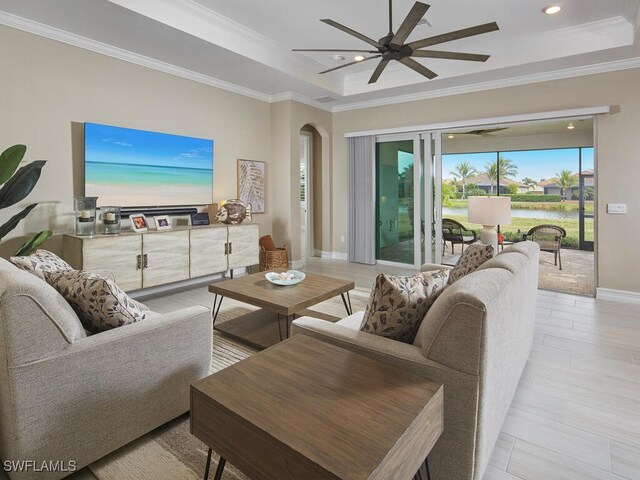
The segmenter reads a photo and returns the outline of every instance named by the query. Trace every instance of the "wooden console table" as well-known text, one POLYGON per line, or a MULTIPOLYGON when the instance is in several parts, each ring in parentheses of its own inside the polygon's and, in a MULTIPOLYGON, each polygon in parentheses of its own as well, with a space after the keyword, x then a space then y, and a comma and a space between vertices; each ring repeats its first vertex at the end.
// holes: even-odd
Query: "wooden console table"
POLYGON ((168 230, 139 233, 124 231, 118 235, 107 235, 81 236, 66 234, 63 238, 63 257, 73 268, 96 272, 105 271, 112 273, 116 283, 125 291, 135 290, 210 275, 257 264, 259 263, 259 226, 255 224, 235 225, 213 224, 208 226, 178 226, 168 230))
MULTIPOLYGON (((215 479, 221 478, 226 459, 253 480, 368 480, 389 479, 408 480, 415 477, 443 430, 443 386, 405 370, 303 335, 298 335, 191 385, 191 432, 221 456, 215 479)), ((204 474, 208 478, 211 449, 204 474)))

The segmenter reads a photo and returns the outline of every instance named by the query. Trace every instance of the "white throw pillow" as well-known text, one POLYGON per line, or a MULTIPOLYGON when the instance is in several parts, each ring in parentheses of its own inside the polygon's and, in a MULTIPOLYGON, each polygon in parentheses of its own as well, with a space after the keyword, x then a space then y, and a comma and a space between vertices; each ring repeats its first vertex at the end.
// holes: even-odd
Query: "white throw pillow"
POLYGON ((112 281, 99 275, 83 271, 72 270, 67 272, 47 273, 45 278, 69 303, 75 311, 86 329, 92 332, 100 332, 136 322, 145 319, 145 315, 140 306, 112 281))
POLYGON ((386 337, 406 343, 412 343, 420 325, 428 310, 439 294, 446 286, 450 270, 442 269, 422 273, 411 276, 389 276, 381 273, 377 277, 364 316, 361 331, 367 332, 386 337))
POLYGON ((66 262, 58 256, 53 253, 43 249, 38 249, 36 252, 28 256, 16 256, 10 257, 10 261, 19 268, 35 275, 44 280, 45 280, 45 273, 66 272, 74 269, 66 262))

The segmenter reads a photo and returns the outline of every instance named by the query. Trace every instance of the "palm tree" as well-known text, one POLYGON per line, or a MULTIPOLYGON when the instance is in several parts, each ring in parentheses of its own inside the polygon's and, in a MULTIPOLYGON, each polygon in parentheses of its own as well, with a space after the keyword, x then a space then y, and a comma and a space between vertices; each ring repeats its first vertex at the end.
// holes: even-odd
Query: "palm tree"
POLYGON ((561 187, 561 191, 562 201, 566 200, 566 190, 570 188, 578 183, 577 176, 572 173, 571 170, 563 170, 559 173, 560 174, 556 173, 556 177, 558 178, 557 184, 561 187))
POLYGON ((462 199, 465 199, 466 193, 466 183, 468 179, 478 174, 477 170, 471 166, 469 162, 462 162, 455 166, 455 171, 451 172, 452 175, 461 182, 462 186, 462 199))
POLYGON ((494 194, 494 182, 497 183, 499 177, 501 180, 502 178, 515 177, 518 172, 518 167, 512 161, 501 156, 500 155, 497 162, 487 162, 485 165, 485 172, 491 181, 491 189, 490 194, 494 194))
POLYGON ((520 182, 526 185, 530 188, 535 187, 537 184, 537 182, 529 177, 526 177, 520 182))

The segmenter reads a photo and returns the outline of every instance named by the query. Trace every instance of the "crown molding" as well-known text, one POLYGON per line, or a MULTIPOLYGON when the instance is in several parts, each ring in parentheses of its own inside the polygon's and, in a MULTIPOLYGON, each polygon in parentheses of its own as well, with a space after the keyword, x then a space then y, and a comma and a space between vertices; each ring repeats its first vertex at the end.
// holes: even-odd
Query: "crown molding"
POLYGON ((0 11, 0 24, 4 25, 87 50, 148 68, 218 88, 227 91, 266 102, 271 103, 271 96, 267 94, 186 69, 116 47, 37 22, 0 11))
POLYGON ((291 91, 271 96, 270 103, 275 103, 283 101, 293 101, 313 107, 322 110, 333 113, 333 107, 323 104, 303 95, 291 91))
POLYGON ((214 45, 313 84, 337 94, 342 94, 342 81, 334 77, 317 75, 317 70, 321 65, 310 58, 296 54, 288 47, 210 9, 192 0, 107 0, 109 2, 214 45))
POLYGON ((341 112, 417 101, 496 89, 570 78, 637 68, 640 68, 640 57, 634 58, 552 71, 484 82, 411 94, 339 105, 333 107, 333 112, 341 112))
MULTIPOLYGON (((0 25, 4 25, 80 48, 189 80, 268 103, 273 103, 290 100, 334 113, 416 101, 515 86, 623 70, 636 68, 640 68, 640 57, 529 75, 527 75, 429 91, 332 106, 317 102, 310 98, 295 92, 288 92, 272 95, 261 92, 135 53, 15 15, 0 11, 0 25)), ((162 0, 167 2, 180 0, 162 0)))

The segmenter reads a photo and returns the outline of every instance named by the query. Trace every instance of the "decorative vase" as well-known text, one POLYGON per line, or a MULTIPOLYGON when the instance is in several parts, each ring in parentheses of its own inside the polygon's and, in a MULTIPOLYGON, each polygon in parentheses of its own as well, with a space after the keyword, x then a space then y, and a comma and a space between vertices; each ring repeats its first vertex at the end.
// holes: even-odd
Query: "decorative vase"
POLYGON ((76 235, 83 236, 95 235, 96 215, 96 209, 97 197, 74 197, 74 204, 76 221, 75 226, 76 235))
POLYGON ((108 206, 110 207, 100 207, 101 213, 101 218, 103 226, 103 233, 109 235, 113 234, 116 235, 121 233, 121 207, 108 206))

